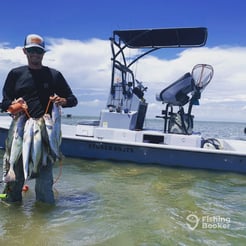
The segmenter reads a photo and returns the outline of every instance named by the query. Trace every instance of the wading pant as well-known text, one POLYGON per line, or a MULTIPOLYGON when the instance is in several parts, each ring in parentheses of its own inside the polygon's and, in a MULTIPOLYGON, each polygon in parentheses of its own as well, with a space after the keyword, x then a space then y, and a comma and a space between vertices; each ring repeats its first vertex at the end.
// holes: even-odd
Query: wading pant
MULTIPOLYGON (((49 162, 48 162, 46 166, 42 166, 40 169, 38 177, 36 179, 35 189, 36 197, 36 201, 38 201, 50 204, 54 204, 55 202, 53 190, 53 164, 49 162)), ((22 201, 22 190, 24 183, 24 179, 23 166, 22 159, 21 157, 17 164, 15 165, 14 169, 16 176, 16 181, 10 182, 8 182, 5 186, 4 191, 7 195, 6 202, 15 202, 22 201)))

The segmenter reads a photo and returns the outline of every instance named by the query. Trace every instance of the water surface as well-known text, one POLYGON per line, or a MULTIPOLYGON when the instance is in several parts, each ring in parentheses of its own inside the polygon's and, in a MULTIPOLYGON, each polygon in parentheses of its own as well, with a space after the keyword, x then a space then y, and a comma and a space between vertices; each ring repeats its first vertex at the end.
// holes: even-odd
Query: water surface
MULTIPOLYGON (((64 158, 62 165, 62 175, 54 186, 56 198, 56 206, 52 207, 35 203, 34 180, 28 181, 29 191, 23 194, 23 203, 9 206, 0 202, 0 245, 70 245, 123 246, 192 245, 245 245, 246 239, 246 176, 239 174, 175 168, 168 168, 157 166, 139 165, 133 163, 64 158)), ((230 124, 230 127, 218 123, 218 130, 214 124, 202 123, 196 128, 203 131, 207 126, 207 133, 211 130, 216 135, 224 135, 244 137, 239 128, 243 129, 243 124, 230 124)), ((58 177, 60 169, 59 162, 54 166, 54 178, 58 177)), ((2 166, 3 150, 0 150, 0 166, 2 166)))

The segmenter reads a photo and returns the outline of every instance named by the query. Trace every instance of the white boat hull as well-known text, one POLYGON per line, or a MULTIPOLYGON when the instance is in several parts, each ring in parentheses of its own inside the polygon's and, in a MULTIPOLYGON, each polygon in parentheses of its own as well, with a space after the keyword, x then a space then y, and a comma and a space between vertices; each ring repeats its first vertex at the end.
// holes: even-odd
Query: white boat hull
MULTIPOLYGON (((77 133, 78 128, 74 125, 67 125, 63 124, 62 127, 63 136, 61 149, 63 154, 68 157, 76 158, 99 159, 115 161, 124 161, 152 165, 152 164, 172 167, 191 168, 233 172, 242 173, 246 173, 246 152, 244 151, 246 148, 246 142, 238 140, 223 140, 228 149, 208 149, 195 146, 187 146, 187 143, 191 145, 198 145, 194 140, 194 136, 177 136, 178 138, 183 140, 186 146, 176 145, 171 145, 160 143, 140 142, 141 137, 143 138, 144 134, 150 135, 151 131, 137 131, 113 129, 98 129, 101 130, 101 136, 79 136, 77 133), (102 135, 103 132, 106 132, 110 130, 111 134, 102 135)), ((10 120, 4 119, 6 120, 1 119, 0 128, 0 147, 4 148, 4 140, 6 137, 10 120)), ((159 136, 163 135, 165 137, 170 135, 159 132, 159 136)), ((183 143, 179 140, 178 143, 183 143)), ((93 130, 96 132, 97 128, 93 130)))

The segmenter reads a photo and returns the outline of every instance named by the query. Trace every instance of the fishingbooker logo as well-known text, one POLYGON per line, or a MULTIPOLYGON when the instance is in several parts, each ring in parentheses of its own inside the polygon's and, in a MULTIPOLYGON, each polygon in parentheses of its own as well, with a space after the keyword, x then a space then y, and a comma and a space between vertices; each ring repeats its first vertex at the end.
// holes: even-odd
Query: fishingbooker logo
POLYGON ((186 223, 189 229, 193 231, 194 230, 199 227, 200 225, 202 229, 229 229, 231 221, 229 217, 215 216, 207 216, 209 215, 201 216, 200 219, 197 215, 193 214, 189 214, 186 218, 186 223))

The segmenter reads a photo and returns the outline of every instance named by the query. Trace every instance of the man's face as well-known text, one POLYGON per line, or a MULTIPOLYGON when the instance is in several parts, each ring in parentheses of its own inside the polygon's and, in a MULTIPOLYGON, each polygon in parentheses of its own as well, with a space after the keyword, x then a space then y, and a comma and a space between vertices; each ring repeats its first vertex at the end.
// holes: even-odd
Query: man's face
POLYGON ((42 61, 44 54, 45 53, 43 49, 36 47, 31 47, 29 48, 24 48, 23 50, 27 57, 29 65, 32 66, 40 66, 42 65, 42 61))

